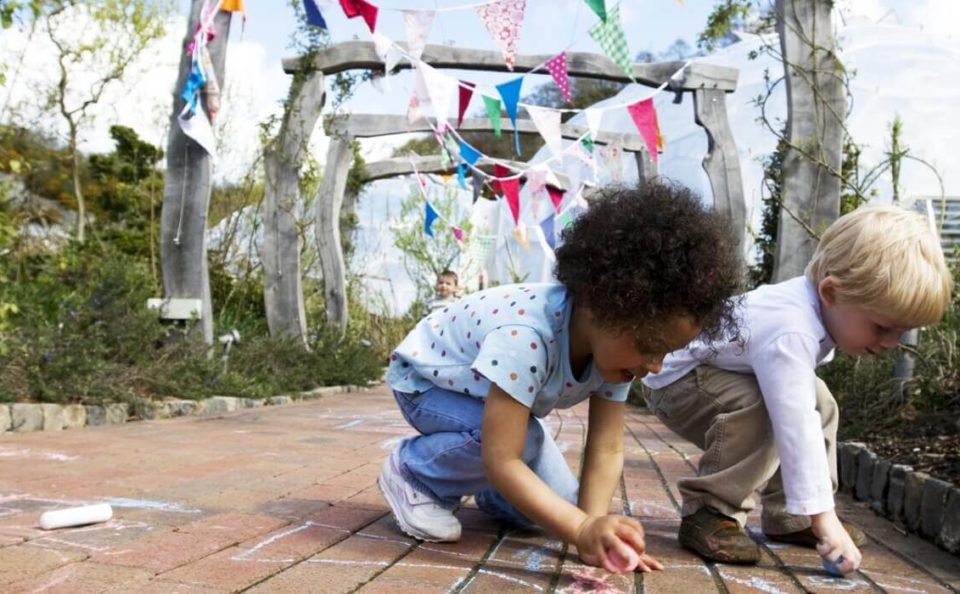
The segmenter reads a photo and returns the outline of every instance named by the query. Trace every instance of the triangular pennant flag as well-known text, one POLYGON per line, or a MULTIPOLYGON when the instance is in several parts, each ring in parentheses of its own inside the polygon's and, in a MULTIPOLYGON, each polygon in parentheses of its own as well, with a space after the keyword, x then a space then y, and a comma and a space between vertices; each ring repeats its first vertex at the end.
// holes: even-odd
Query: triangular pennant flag
POLYGON ((526 6, 526 0, 501 0, 480 5, 475 8, 488 32, 499 48, 506 64, 509 69, 513 70, 515 53, 526 6))
POLYGON ((561 114, 558 110, 535 106, 525 106, 526 110, 540 134, 555 157, 560 157, 563 153, 563 145, 561 131, 561 114))
POLYGON ((595 139, 598 137, 601 123, 605 110, 601 109, 587 108, 584 113, 591 138, 595 139))
POLYGON ((547 245, 552 249, 556 249, 556 241, 554 225, 556 214, 550 214, 547 218, 540 222, 540 226, 543 232, 547 245))
MULTIPOLYGON (((401 59, 402 55, 389 38, 379 32, 373 32, 372 37, 374 44, 375 51, 380 59, 384 61, 384 73, 388 74, 394 70, 401 59)), ((314 0, 305 0, 306 3, 314 0)))
POLYGON ((580 142, 583 147, 588 151, 592 153, 594 150, 595 145, 593 140, 589 134, 587 134, 582 138, 580 142))
POLYGON ((476 171, 472 171, 472 185, 473 195, 472 202, 476 203, 479 198, 481 194, 484 181, 482 174, 476 171))
POLYGON ((202 147, 210 156, 213 163, 216 164, 218 158, 214 133, 210 122, 205 111, 202 109, 197 110, 195 114, 189 115, 189 103, 178 116, 178 122, 184 134, 189 137, 202 147))
POLYGON ((451 230, 455 238, 459 242, 463 243, 463 231, 460 227, 456 226, 451 226, 451 230))
POLYGON ((220 10, 230 12, 239 12, 244 13, 245 11, 243 3, 243 0, 222 0, 220 6, 220 10))
POLYGON ((423 78, 424 86, 428 92, 438 126, 446 126, 451 103, 458 86, 457 81, 447 76, 423 61, 417 61, 417 74, 423 78))
POLYGON ((516 154, 520 155, 519 135, 516 127, 517 113, 517 108, 523 81, 523 77, 519 77, 511 81, 496 86, 497 89, 504 103, 506 111, 514 127, 515 145, 516 154))
POLYGON ((607 14, 605 6, 605 0, 585 0, 586 3, 593 12, 604 22, 607 18, 607 14))
POLYGON ((610 175, 611 182, 615 184, 622 182, 623 176, 622 161, 623 141, 622 137, 617 136, 599 151, 604 164, 610 175))
POLYGON ((501 136, 501 102, 499 99, 485 95, 482 95, 483 101, 495 135, 498 140, 501 136))
POLYGON ((459 83, 459 100, 458 113, 457 128, 459 129, 462 123, 463 118, 468 106, 476 85, 472 82, 460 80, 459 83))
MULTIPOLYGON (((595 181, 597 178, 597 165, 596 160, 592 153, 588 153, 582 146, 583 142, 581 140, 581 144, 573 146, 570 154, 590 167, 592 175, 595 181)), ((584 140, 589 139, 586 136, 584 140)))
POLYGON ((540 196, 544 193, 545 187, 545 182, 547 171, 538 167, 530 168, 526 173, 526 178, 527 182, 526 186, 528 190, 535 198, 540 196))
POLYGON ((589 30, 589 34, 601 47, 610 59, 622 69, 630 79, 634 81, 629 47, 620 23, 619 10, 619 3, 609 12, 606 20, 598 23, 589 30))
POLYGON ((316 3, 316 0, 305 0, 303 1, 307 24, 313 26, 324 29, 328 29, 326 23, 316 3))
POLYGON ((519 202, 519 178, 514 177, 503 179, 498 180, 502 189, 503 195, 507 202, 514 220, 515 224, 518 224, 520 207, 519 202))
POLYGON ((374 32, 376 28, 377 17, 378 13, 378 8, 365 0, 340 0, 340 4, 346 16, 352 19, 360 15, 366 23, 370 31, 374 32))
POLYGON ((435 15, 435 11, 423 10, 425 11, 404 10, 403 12, 407 36, 408 52, 412 60, 419 60, 423 52, 435 15))
POLYGON ((524 249, 525 251, 529 251, 529 245, 526 230, 526 226, 519 226, 513 231, 513 236, 524 249))
POLYGON ((548 185, 546 188, 550 197, 552 203, 556 212, 559 213, 560 211, 560 206, 563 200, 564 196, 564 191, 552 186, 548 185))
POLYGON ((568 103, 573 103, 572 95, 570 90, 565 53, 563 52, 548 60, 545 64, 561 94, 568 103))
POLYGON ((439 215, 432 205, 428 202, 426 202, 426 206, 424 230, 425 234, 432 237, 434 236, 432 228, 432 225, 435 220, 439 218, 439 215))
POLYGON ((503 190, 500 182, 500 178, 504 178, 511 175, 512 171, 501 163, 495 163, 493 168, 491 186, 494 195, 499 196, 503 195, 503 190))
POLYGON ((627 106, 628 111, 644 141, 647 148, 654 160, 658 160, 658 151, 662 146, 662 138, 660 134, 656 113, 652 98, 648 98, 627 106))
POLYGON ((459 150, 459 158, 470 165, 475 164, 481 155, 475 148, 465 141, 461 140, 459 150))
POLYGON ((443 173, 439 175, 444 185, 448 184, 448 183, 452 177, 452 174, 447 173, 443 173))

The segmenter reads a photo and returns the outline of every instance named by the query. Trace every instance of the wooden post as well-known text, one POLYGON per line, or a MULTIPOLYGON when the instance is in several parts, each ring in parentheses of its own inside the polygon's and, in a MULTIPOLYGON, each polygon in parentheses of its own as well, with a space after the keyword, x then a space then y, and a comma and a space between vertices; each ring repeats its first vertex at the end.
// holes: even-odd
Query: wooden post
POLYGON ((844 85, 841 75, 842 66, 836 56, 836 42, 832 34, 830 14, 833 2, 829 0, 776 0, 777 24, 784 64, 788 105, 787 136, 790 144, 782 164, 783 194, 773 278, 775 283, 802 274, 819 240, 811 234, 819 234, 839 216, 840 180, 834 173, 841 170, 843 129, 846 112, 844 85))
POLYGON ((739 242, 743 246, 746 229, 746 209, 739 160, 735 143, 727 116, 725 92, 715 89, 699 89, 694 92, 694 107, 696 123, 703 127, 707 135, 708 143, 708 151, 702 164, 711 183, 716 211, 728 215, 739 242))
POLYGON ((338 329, 341 335, 345 332, 348 318, 347 305, 345 264, 341 246, 339 224, 341 208, 346 188, 346 182, 353 159, 352 137, 337 136, 330 139, 322 183, 317 196, 316 236, 317 248, 322 270, 326 305, 326 320, 330 326, 338 329))
POLYGON ((265 309, 271 336, 297 337, 306 344, 307 337, 306 317, 302 293, 300 259, 300 241, 297 224, 297 211, 300 198, 299 173, 308 149, 309 140, 321 112, 324 100, 324 77, 321 72, 298 74, 291 87, 286 111, 279 135, 274 144, 265 152, 264 165, 266 177, 264 199, 264 239, 262 255, 265 309))
MULTIPOLYGON (((176 118, 186 104, 180 95, 191 66, 191 57, 183 51, 178 78, 174 91, 173 112, 171 118, 167 149, 167 166, 164 182, 164 195, 161 218, 160 253, 165 298, 201 299, 202 303, 201 325, 204 342, 213 344, 213 316, 205 238, 209 200, 211 192, 211 158, 203 148, 183 133, 176 118)), ((232 13, 220 11, 215 17, 214 24, 216 36, 208 45, 216 76, 222 87, 225 75, 224 65, 232 13)), ((204 1, 193 0, 183 48, 192 40, 204 1)), ((201 109, 207 109, 204 97, 201 109)))
POLYGON ((654 160, 649 152, 645 149, 634 151, 634 156, 636 161, 638 174, 638 186, 643 187, 646 182, 659 176, 659 170, 658 161, 654 160))

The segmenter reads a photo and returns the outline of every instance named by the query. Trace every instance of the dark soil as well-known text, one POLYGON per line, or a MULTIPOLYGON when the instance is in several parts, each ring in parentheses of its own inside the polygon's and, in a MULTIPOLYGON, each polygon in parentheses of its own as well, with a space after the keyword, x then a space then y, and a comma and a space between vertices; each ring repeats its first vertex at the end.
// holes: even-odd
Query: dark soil
POLYGON ((926 415, 901 424, 894 428, 885 430, 880 434, 847 438, 866 443, 870 449, 883 458, 893 463, 911 466, 914 470, 924 472, 935 478, 960 486, 960 417, 941 413, 936 415, 926 415))

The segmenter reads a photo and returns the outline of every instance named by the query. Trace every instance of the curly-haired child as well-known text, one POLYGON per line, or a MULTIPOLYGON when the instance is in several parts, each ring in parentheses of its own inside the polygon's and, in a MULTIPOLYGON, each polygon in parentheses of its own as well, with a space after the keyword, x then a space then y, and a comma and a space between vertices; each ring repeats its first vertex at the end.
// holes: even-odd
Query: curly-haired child
POLYGON ((743 529, 748 512, 754 508, 754 492, 760 491, 762 503, 761 528, 770 539, 815 548, 827 562, 844 559, 837 569, 844 574, 858 569, 862 556, 859 547, 867 541, 861 530, 840 522, 834 510, 834 492, 837 486, 836 449, 838 406, 824 382, 815 375, 815 367, 830 360, 835 347, 852 355, 878 355, 896 346, 901 335, 910 328, 937 323, 950 302, 951 278, 937 237, 921 215, 896 206, 863 207, 838 219, 825 231, 804 276, 752 290, 742 299, 741 328, 743 341, 701 339, 666 358, 662 371, 645 377, 648 407, 672 430, 703 449, 697 476, 677 482, 683 500, 679 542, 706 558, 721 562, 756 563, 761 555, 757 544, 743 529))
POLYGON ((421 435, 403 441, 384 463, 378 483, 402 530, 415 538, 431 541, 457 541, 462 528, 454 513, 463 496, 474 495, 477 507, 498 519, 525 526, 536 524, 576 547, 583 562, 616 571, 662 569, 662 565, 645 553, 644 532, 637 520, 608 513, 623 467, 624 402, 633 379, 660 369, 664 354, 682 347, 699 334, 712 337, 730 331, 734 323, 729 298, 740 288, 741 259, 726 219, 702 206, 700 200, 685 188, 650 181, 641 188, 609 187, 563 235, 564 243, 557 251, 556 284, 507 285, 475 293, 421 321, 393 353, 387 376, 403 415, 421 435), (541 420, 553 409, 570 407, 589 398, 589 425, 579 483, 541 420))

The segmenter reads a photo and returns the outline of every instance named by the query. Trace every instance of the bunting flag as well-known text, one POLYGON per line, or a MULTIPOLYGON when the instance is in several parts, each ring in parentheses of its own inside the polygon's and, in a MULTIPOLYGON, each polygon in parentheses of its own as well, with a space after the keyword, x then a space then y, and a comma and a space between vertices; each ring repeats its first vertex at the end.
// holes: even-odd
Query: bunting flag
POLYGON ((499 99, 485 95, 482 95, 483 101, 495 135, 497 139, 501 138, 501 103, 499 99))
POLYGON ((518 225, 513 233, 513 237, 518 241, 525 251, 529 251, 529 246, 527 234, 525 225, 523 226, 518 225))
POLYGON ((458 111, 457 130, 461 126, 464 115, 468 107, 476 86, 475 83, 461 80, 459 87, 459 102, 458 111))
POLYGON ((501 184, 501 179, 511 175, 512 171, 502 164, 498 162, 494 164, 492 174, 491 189, 496 196, 504 195, 504 191, 501 184))
POLYGON ((500 179, 499 180, 503 195, 510 209, 515 224, 518 224, 520 207, 519 202, 519 178, 513 177, 514 178, 500 179))
POLYGON ((316 0, 303 0, 304 9, 305 11, 307 24, 313 26, 324 29, 328 29, 326 23, 316 3, 316 0))
POLYGON ((423 10, 425 11, 404 10, 403 12, 407 36, 408 50, 412 60, 420 60, 435 16, 435 11, 423 10))
POLYGON ((593 108, 589 108, 585 110, 585 117, 591 138, 594 139, 598 138, 601 123, 605 110, 593 108))
POLYGON ((561 114, 558 110, 535 106, 524 106, 537 129, 554 156, 561 157, 563 153, 563 146, 561 130, 561 114))
POLYGON ((476 203, 480 196, 483 188, 484 178, 482 174, 476 171, 472 171, 472 190, 473 192, 472 203, 476 203))
POLYGON ((607 21, 607 14, 605 4, 605 0, 585 0, 586 3, 591 10, 603 21, 607 21))
POLYGON ((570 90, 565 53, 563 52, 548 60, 545 64, 561 94, 568 103, 573 103, 572 95, 570 90))
POLYGON ((378 13, 378 8, 365 0, 339 0, 342 8, 346 16, 351 19, 356 17, 361 16, 366 23, 371 33, 375 31, 378 13))
POLYGON ((540 222, 540 226, 543 232, 546 243, 551 249, 556 250, 556 241, 554 225, 556 214, 551 213, 547 218, 540 222))
POLYGON ((589 30, 589 34, 601 47, 610 59, 622 69, 630 79, 634 81, 630 52, 620 21, 618 4, 608 14, 606 20, 598 23, 589 30))
POLYGON ((465 165, 472 165, 476 163, 480 156, 480 153, 473 147, 466 142, 461 140, 459 150, 459 157, 462 161, 458 166, 458 181, 462 189, 466 189, 465 176, 465 165))
POLYGON ((199 103, 201 89, 207 81, 207 79, 201 65, 200 57, 197 54, 192 61, 191 67, 184 85, 181 97, 186 103, 190 116, 196 114, 199 103))
POLYGON ((580 143, 585 149, 591 153, 594 152, 595 144, 589 133, 581 139, 580 143))
POLYGON ((422 77, 423 87, 427 90, 438 126, 447 126, 447 119, 454 94, 458 86, 456 80, 441 73, 437 69, 422 61, 417 61, 417 75, 422 77))
POLYGON ((569 151, 572 156, 583 162, 590 168, 593 179, 597 181, 598 175, 598 171, 596 159, 592 152, 587 152, 583 146, 583 142, 589 138, 585 137, 580 144, 573 146, 571 151, 569 151))
POLYGON ((516 127, 517 113, 517 105, 519 101, 523 77, 519 77, 511 81, 495 86, 504 102, 505 108, 514 128, 515 146, 517 156, 521 154, 519 142, 519 135, 516 127))
POLYGON ((550 185, 546 186, 551 201, 557 214, 560 212, 560 206, 563 200, 564 196, 564 191, 560 189, 550 185))
POLYGON ((513 70, 516 48, 525 11, 526 0, 501 0, 487 4, 484 4, 474 7, 488 32, 500 50, 508 69, 513 70))
POLYGON ((240 12, 245 14, 245 10, 243 0, 222 0, 220 6, 220 10, 230 12, 240 12))
POLYGON ((202 147, 210 156, 214 164, 216 164, 218 157, 216 149, 216 142, 212 126, 204 110, 200 109, 191 114, 189 110, 189 105, 186 105, 183 110, 178 116, 178 122, 181 129, 185 135, 189 137, 202 147))
POLYGON ((463 229, 457 226, 451 226, 451 230, 455 238, 459 242, 463 242, 463 229))
POLYGON ((648 98, 637 102, 628 106, 627 109, 640 134, 643 138, 646 146, 651 155, 654 160, 658 160, 658 152, 662 151, 663 143, 652 98, 648 98))
POLYGON ((528 190, 534 198, 538 198, 544 193, 546 185, 545 181, 547 173, 545 169, 538 167, 534 167, 526 171, 526 186, 528 190))
POLYGON ((429 236, 434 237, 432 225, 435 220, 439 218, 439 215, 432 205, 427 200, 426 206, 424 230, 425 234, 429 236))
POLYGON ((619 136, 600 149, 600 155, 610 175, 610 181, 615 184, 621 183, 623 178, 622 161, 623 140, 619 136))
MULTIPOLYGON (((380 59, 384 62, 384 74, 387 75, 394 70, 402 57, 402 55, 398 49, 389 38, 379 32, 373 32, 372 37, 374 44, 375 51, 380 59)), ((305 0, 306 3, 314 0, 305 0)))

